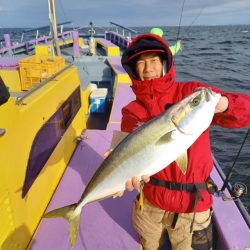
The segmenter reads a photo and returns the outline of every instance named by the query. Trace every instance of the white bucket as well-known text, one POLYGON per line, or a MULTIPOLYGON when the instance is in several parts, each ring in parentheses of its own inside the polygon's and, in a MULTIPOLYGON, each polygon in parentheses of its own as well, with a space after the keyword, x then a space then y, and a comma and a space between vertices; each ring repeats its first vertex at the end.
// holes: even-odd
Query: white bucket
POLYGON ((93 113, 104 113, 106 109, 106 99, 108 91, 108 89, 106 88, 98 88, 94 90, 93 90, 90 95, 90 112, 93 113))
POLYGON ((97 89, 97 85, 93 83, 88 84, 90 85, 90 92, 95 91, 93 90, 97 89))

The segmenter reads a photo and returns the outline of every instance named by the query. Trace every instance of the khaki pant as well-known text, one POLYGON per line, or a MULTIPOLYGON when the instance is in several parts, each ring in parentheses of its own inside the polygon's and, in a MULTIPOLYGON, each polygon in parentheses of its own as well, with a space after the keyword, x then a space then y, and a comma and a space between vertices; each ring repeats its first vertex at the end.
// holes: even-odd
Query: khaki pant
MULTIPOLYGON (((203 249, 211 249, 211 242, 207 243, 207 233, 205 233, 205 237, 201 238, 202 232, 207 232, 206 228, 207 229, 210 224, 211 220, 211 211, 209 210, 202 212, 196 212, 195 219, 193 227, 193 231, 194 232, 190 233, 190 229, 193 218, 193 213, 180 213, 174 229, 171 227, 174 217, 174 213, 165 211, 154 206, 144 198, 144 208, 142 213, 139 209, 138 200, 135 200, 133 214, 133 220, 134 226, 140 236, 140 240, 144 250, 155 250, 160 249, 163 243, 164 233, 167 231, 170 239, 172 250, 180 250, 203 249)), ((212 241, 212 230, 210 230, 209 236, 209 241, 212 241)))

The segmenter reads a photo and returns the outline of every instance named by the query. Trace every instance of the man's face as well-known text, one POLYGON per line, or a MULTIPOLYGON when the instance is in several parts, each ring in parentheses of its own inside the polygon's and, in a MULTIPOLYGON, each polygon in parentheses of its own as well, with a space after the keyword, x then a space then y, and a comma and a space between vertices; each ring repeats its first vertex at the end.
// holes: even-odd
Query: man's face
POLYGON ((163 67, 161 57, 160 59, 159 53, 151 52, 147 52, 140 55, 136 62, 136 72, 139 78, 143 81, 161 77, 162 75, 163 67))

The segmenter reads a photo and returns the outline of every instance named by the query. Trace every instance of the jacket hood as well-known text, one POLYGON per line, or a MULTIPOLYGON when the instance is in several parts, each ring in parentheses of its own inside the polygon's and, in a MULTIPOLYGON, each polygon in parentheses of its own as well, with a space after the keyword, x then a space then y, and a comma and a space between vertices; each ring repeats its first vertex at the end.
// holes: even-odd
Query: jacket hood
POLYGON ((161 56, 162 57, 164 66, 165 74, 169 74, 171 71, 173 72, 172 79, 174 75, 173 62, 173 57, 170 49, 167 43, 164 39, 157 35, 149 33, 150 34, 143 34, 138 36, 130 43, 128 47, 123 54, 122 57, 121 61, 122 65, 126 71, 129 75, 134 84, 134 80, 139 80, 135 72, 135 66, 136 60, 140 54, 147 52, 160 52, 161 56))

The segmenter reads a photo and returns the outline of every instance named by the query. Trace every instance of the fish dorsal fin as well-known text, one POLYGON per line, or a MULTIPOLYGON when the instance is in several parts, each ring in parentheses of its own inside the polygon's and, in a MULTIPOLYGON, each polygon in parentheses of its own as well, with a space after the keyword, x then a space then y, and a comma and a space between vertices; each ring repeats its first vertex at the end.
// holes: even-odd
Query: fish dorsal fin
POLYGON ((159 146, 167 143, 171 141, 172 139, 173 132, 172 134, 172 132, 176 129, 172 129, 170 130, 161 137, 159 139, 156 143, 157 146, 159 146))
POLYGON ((176 160, 177 163, 179 168, 185 176, 187 169, 188 161, 187 150, 186 152, 179 156, 176 160))

